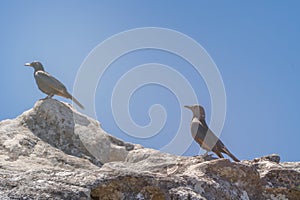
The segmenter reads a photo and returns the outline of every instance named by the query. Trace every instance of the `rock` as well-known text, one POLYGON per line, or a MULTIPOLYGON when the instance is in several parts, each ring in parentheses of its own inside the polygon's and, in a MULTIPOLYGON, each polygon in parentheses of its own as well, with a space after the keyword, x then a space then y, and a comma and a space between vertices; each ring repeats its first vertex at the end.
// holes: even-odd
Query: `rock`
POLYGON ((0 199, 112 199, 151 199, 155 200, 166 199, 269 199, 300 199, 300 162, 280 162, 279 155, 270 155, 248 161, 236 162, 231 162, 227 159, 217 159, 210 156, 203 157, 199 156, 190 157, 178 156, 160 152, 153 149, 144 148, 139 145, 124 142, 106 133, 97 121, 79 113, 69 105, 53 99, 39 100, 32 109, 24 113, 15 119, 0 121, 0 199))
POLYGON ((281 162, 280 161, 280 156, 276 154, 272 154, 270 155, 264 156, 260 158, 255 158, 254 160, 255 162, 262 161, 271 161, 277 163, 281 162))
POLYGON ((99 166, 107 162, 116 161, 124 161, 126 158, 129 151, 134 149, 134 145, 121 141, 108 134, 100 127, 100 123, 97 121, 79 113, 67 104, 58 101, 53 99, 45 99, 37 102, 33 109, 24 113, 19 117, 17 119, 23 126, 28 128, 33 134, 48 144, 63 151, 67 154, 82 158, 86 158, 96 165, 99 166))
POLYGON ((123 161, 126 159, 128 152, 136 147, 141 148, 139 145, 134 145, 123 142, 104 132, 100 127, 100 123, 75 111, 71 106, 53 99, 39 100, 35 105, 33 109, 25 112, 15 119, 0 121, 0 200, 13 198, 17 199, 24 198, 30 199, 37 198, 72 199, 89 198, 90 190, 86 187, 95 180, 98 175, 96 172, 104 163, 114 161, 123 161))
POLYGON ((261 181, 265 183, 265 193, 268 193, 270 199, 299 199, 300 195, 300 162, 285 162, 279 163, 271 161, 264 159, 267 157, 265 156, 259 159, 261 161, 254 161, 253 165, 259 173, 261 181))

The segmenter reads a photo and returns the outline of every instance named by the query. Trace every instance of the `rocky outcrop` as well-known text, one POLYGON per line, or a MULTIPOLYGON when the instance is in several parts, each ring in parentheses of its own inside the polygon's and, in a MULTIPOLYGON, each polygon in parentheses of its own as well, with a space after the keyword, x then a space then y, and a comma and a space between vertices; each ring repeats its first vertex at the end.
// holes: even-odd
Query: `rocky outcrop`
POLYGON ((39 100, 32 109, 24 113, 15 119, 0 121, 0 199, 151 199, 255 199, 300 199, 300 162, 279 162, 279 155, 271 155, 249 161, 231 162, 226 159, 217 159, 209 156, 205 157, 200 156, 190 157, 176 156, 124 142, 106 133, 101 127, 100 123, 75 111, 71 106, 53 99, 39 100))

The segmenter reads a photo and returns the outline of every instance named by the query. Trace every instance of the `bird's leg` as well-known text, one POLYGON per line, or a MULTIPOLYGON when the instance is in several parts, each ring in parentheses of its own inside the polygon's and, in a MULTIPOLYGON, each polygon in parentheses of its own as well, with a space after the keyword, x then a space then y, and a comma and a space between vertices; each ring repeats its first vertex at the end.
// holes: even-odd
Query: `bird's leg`
POLYGON ((207 152, 204 154, 203 153, 203 157, 209 156, 208 155, 209 151, 205 151, 207 152))
POLYGON ((43 100, 45 100, 53 97, 54 95, 53 94, 49 94, 49 95, 42 99, 43 100))

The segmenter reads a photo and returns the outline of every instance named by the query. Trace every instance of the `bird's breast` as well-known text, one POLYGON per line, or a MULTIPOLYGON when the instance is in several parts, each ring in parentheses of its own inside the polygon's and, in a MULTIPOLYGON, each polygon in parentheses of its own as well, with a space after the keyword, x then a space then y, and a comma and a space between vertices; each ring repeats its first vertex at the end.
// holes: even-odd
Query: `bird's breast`
POLYGON ((194 118, 193 118, 191 122, 191 131, 193 138, 195 138, 198 132, 200 126, 202 125, 200 121, 198 120, 200 119, 194 118))

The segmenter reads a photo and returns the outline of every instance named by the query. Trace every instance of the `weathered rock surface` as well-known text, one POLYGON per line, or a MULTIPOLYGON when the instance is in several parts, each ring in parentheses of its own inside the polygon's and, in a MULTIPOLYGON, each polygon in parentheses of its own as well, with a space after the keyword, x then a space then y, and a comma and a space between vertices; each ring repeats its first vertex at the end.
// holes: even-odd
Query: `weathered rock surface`
POLYGON ((79 113, 67 104, 51 99, 39 100, 33 109, 25 112, 15 119, 0 121, 0 199, 142 199, 151 199, 155 200, 166 199, 274 199, 300 199, 300 162, 279 162, 280 158, 278 155, 271 155, 249 161, 243 161, 239 163, 231 162, 226 159, 216 159, 209 156, 205 157, 200 156, 192 157, 175 156, 121 141, 106 133, 101 128, 100 123, 79 113))

